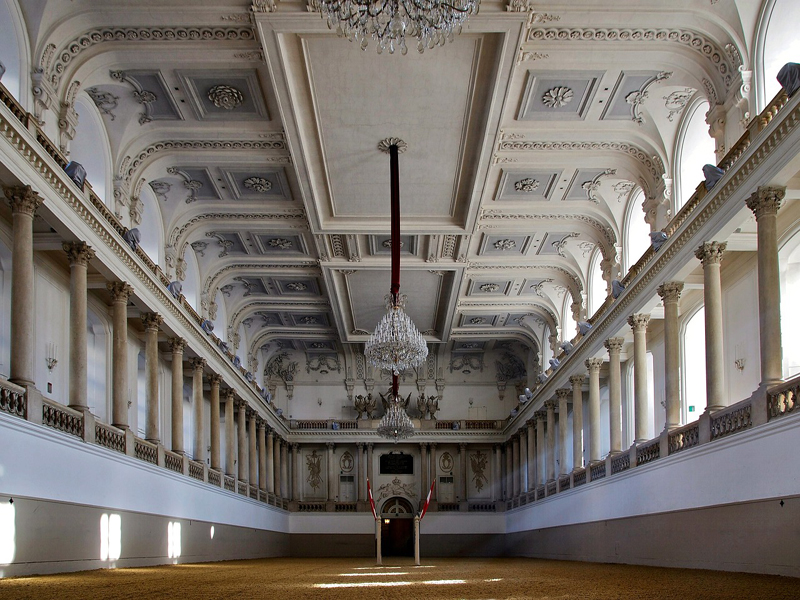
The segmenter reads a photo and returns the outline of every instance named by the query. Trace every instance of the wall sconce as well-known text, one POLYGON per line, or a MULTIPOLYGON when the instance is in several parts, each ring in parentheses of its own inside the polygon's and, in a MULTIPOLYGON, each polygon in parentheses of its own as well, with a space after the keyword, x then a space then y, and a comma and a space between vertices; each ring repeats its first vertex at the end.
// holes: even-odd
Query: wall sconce
POLYGON ((746 360, 743 356, 742 358, 736 358, 734 362, 736 367, 739 371, 743 371, 744 367, 745 369, 746 360))
POLYGON ((57 346, 53 343, 49 343, 47 347, 47 354, 46 359, 48 370, 52 371, 55 366, 57 365, 58 361, 56 357, 57 353, 57 346))
POLYGON ((322 404, 322 399, 320 398, 318 398, 317 402, 320 407, 322 404))
POLYGON ((734 349, 735 358, 734 363, 736 367, 740 372, 744 370, 746 362, 746 358, 742 356, 741 349, 740 345, 736 345, 734 349))

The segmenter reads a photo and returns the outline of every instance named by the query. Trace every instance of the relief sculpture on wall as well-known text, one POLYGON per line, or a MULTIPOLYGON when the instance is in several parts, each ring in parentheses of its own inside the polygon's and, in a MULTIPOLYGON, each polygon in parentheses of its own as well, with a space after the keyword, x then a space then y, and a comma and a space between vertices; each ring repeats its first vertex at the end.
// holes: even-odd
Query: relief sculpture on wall
POLYGON ((479 493, 487 482, 487 478, 485 472, 487 465, 487 454, 480 451, 470 455, 471 469, 473 474, 472 479, 476 488, 479 493))
POLYGON ((306 456, 306 461, 308 472, 307 481, 315 492, 321 485, 322 483, 321 472, 321 456, 316 454, 316 450, 313 450, 311 454, 306 456))
POLYGON ((378 489, 378 500, 388 497, 395 496, 405 496, 411 498, 415 498, 417 493, 413 490, 413 483, 403 484, 399 478, 395 477, 391 482, 380 486, 378 489))

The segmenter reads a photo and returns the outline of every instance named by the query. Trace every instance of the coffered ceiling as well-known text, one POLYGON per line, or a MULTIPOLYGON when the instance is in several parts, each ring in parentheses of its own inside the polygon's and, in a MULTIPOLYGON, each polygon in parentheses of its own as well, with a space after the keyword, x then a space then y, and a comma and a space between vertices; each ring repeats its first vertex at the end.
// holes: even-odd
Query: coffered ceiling
POLYGON ((68 102, 86 93, 98 108, 108 133, 115 177, 115 209, 125 225, 160 229, 160 261, 170 278, 186 277, 187 260, 197 267, 199 310, 222 328, 243 334, 238 353, 256 352, 262 347, 325 351, 358 350, 383 313, 383 298, 389 287, 389 160, 377 147, 385 137, 401 138, 409 147, 400 157, 403 250, 402 291, 409 295, 408 311, 434 351, 481 352, 503 340, 521 340, 534 349, 546 344, 544 327, 560 328, 565 305, 576 304, 575 315, 585 319, 589 266, 596 251, 615 269, 628 199, 638 187, 656 204, 666 196, 681 113, 694 98, 724 99, 738 80, 740 28, 722 3, 650 0, 610 5, 592 0, 535 5, 486 1, 453 43, 418 54, 377 55, 372 44, 366 52, 329 31, 311 2, 283 1, 206 0, 31 2, 21 3, 41 26, 35 33, 36 59, 56 97, 68 102))

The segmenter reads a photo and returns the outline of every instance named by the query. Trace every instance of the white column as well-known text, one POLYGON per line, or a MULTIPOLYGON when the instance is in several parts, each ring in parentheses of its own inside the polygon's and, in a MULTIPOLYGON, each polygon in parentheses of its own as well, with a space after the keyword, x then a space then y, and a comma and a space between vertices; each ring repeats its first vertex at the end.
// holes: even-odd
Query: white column
POLYGON ((235 444, 234 440, 235 436, 234 417, 234 401, 235 395, 233 389, 227 389, 225 395, 225 430, 226 452, 226 467, 225 471, 228 476, 235 477, 236 472, 235 465, 236 458, 235 451, 235 444))
POLYGON ((366 500, 365 471, 365 467, 364 444, 360 442, 356 443, 357 453, 357 471, 358 481, 357 485, 358 501, 362 502, 366 500))
POLYGON ((193 457, 195 461, 205 462, 206 455, 205 438, 204 410, 203 389, 203 370, 206 363, 205 359, 197 357, 189 360, 189 364, 192 371, 193 387, 193 408, 195 435, 194 438, 194 448, 193 457))
POLYGON ((502 500, 502 468, 501 463, 502 459, 501 452, 501 447, 498 443, 493 446, 493 469, 492 500, 497 501, 502 500))
POLYGON ((460 498, 462 502, 466 502, 468 500, 467 473, 467 444, 463 442, 459 444, 460 458, 460 498))
POLYGON ((519 434, 515 433, 511 440, 512 462, 511 480, 512 484, 512 497, 517 497, 520 493, 520 455, 519 434))
POLYGON ((544 485, 546 481, 546 474, 549 469, 545 466, 548 459, 545 448, 546 444, 545 426, 546 420, 546 411, 537 411, 534 415, 536 426, 536 451, 537 457, 536 461, 537 465, 537 485, 544 485))
POLYGON ((274 494, 281 497, 282 483, 281 479, 280 456, 281 454, 280 449, 282 440, 277 434, 273 441, 273 464, 274 486, 274 494))
POLYGON ((422 504, 427 496, 427 492, 429 484, 428 479, 428 466, 427 443, 420 443, 420 491, 421 489, 420 498, 420 510, 422 505, 422 504))
POLYGON ((600 416, 600 396, 599 373, 604 361, 599 358, 592 358, 585 361, 585 365, 589 372, 589 403, 588 401, 590 433, 589 437, 590 449, 589 457, 590 463, 601 460, 601 454, 600 433, 601 429, 600 416))
POLYGON ((250 485, 257 485, 258 479, 257 430, 256 432, 257 420, 257 415, 255 410, 249 411, 248 434, 249 450, 248 454, 249 458, 249 481, 250 485))
POLYGON ((269 429, 266 434, 266 439, 267 443, 266 452, 267 476, 266 483, 267 481, 267 492, 275 494, 275 472, 274 465, 275 467, 274 454, 274 437, 273 430, 269 429))
POLYGON ((507 500, 513 497, 513 451, 511 441, 505 444, 504 450, 505 454, 505 474, 504 481, 505 491, 504 498, 507 500))
POLYGON ((684 284, 680 282, 667 282, 658 287, 657 291, 663 302, 664 308, 665 386, 665 407, 666 415, 665 428, 669 430, 680 426, 680 410, 681 406, 680 385, 680 336, 678 318, 679 300, 684 284))
POLYGON ((242 400, 237 404, 237 438, 238 442, 237 471, 237 476, 238 480, 243 481, 247 480, 248 474, 247 447, 246 424, 247 411, 248 407, 246 402, 242 400))
POLYGON ((527 460, 528 456, 527 445, 527 437, 526 428, 524 427, 518 431, 519 439, 519 465, 518 476, 520 493, 523 494, 527 491, 528 487, 527 472, 527 460))
POLYGON ((568 388, 560 388, 555 391, 558 399, 558 410, 559 414, 558 419, 559 443, 559 467, 558 471, 559 475, 566 475, 569 471, 567 461, 567 447, 568 413, 568 398, 572 391, 568 388))
POLYGON ((546 471, 547 481, 554 481, 556 471, 555 442, 555 402, 553 399, 545 401, 544 405, 546 409, 546 423, 547 427, 546 436, 546 471))
POLYGON ((721 259, 726 247, 726 242, 705 242, 696 250, 696 257, 702 261, 704 277, 704 296, 706 371, 707 411, 719 410, 727 405, 724 390, 724 360, 722 298, 720 270, 721 259))
POLYGON ((299 444, 294 442, 291 446, 292 454, 292 463, 293 467, 292 472, 292 492, 291 499, 297 502, 300 498, 299 481, 299 476, 300 468, 298 463, 299 453, 299 444))
POLYGON ((327 452, 327 475, 328 485, 327 500, 331 502, 335 501, 336 497, 335 475, 334 462, 334 450, 335 446, 334 442, 326 442, 327 452))
POLYGON ((259 476, 258 481, 260 491, 267 491, 267 460, 266 437, 265 433, 266 425, 265 421, 258 417, 257 424, 258 442, 259 466, 259 476))
POLYGON ((535 428, 535 420, 531 419, 526 422, 527 428, 527 483, 528 481, 527 491, 535 490, 536 486, 536 481, 535 428))
MULTIPOLYGON (((431 502, 437 501, 438 482, 436 478, 437 476, 436 443, 430 443, 429 455, 430 467, 428 472, 430 481, 435 483, 431 492, 431 502)), ((429 489, 431 489, 429 483, 429 489)))
POLYGON ((281 440, 281 484, 280 488, 282 498, 289 498, 289 485, 290 485, 288 473, 288 442, 281 440))
POLYGON ((210 400, 210 444, 211 448, 210 465, 213 470, 221 471, 220 449, 220 390, 221 376, 213 372, 209 377, 211 391, 210 400))
POLYGON ((35 212, 43 202, 42 198, 28 186, 22 187, 3 187, 4 194, 11 205, 13 237, 12 249, 10 355, 10 381, 22 386, 34 386, 34 313, 35 309, 34 294, 33 235, 33 220, 35 212))
POLYGON ((127 327, 127 306, 129 297, 133 292, 133 288, 125 282, 108 282, 107 287, 112 299, 113 314, 112 377, 112 424, 122 429, 128 429, 128 350, 127 327))
POLYGON ((610 428, 610 453, 621 452, 621 374, 620 355, 624 340, 622 337, 608 338, 604 343, 609 355, 609 406, 610 428))
POLYGON ((761 376, 761 389, 782 380, 782 345, 780 319, 780 280, 778 256, 777 227, 777 214, 785 194, 785 188, 773 187, 762 187, 747 200, 747 205, 754 213, 757 223, 758 249, 758 287, 761 376))
POLYGON ((633 330, 634 344, 634 385, 635 443, 646 441, 648 432, 649 409, 648 402, 648 386, 646 349, 647 351, 646 336, 647 327, 650 318, 650 314, 637 314, 628 317, 628 322, 633 330))
POLYGON ((70 268, 70 336, 69 359, 69 406, 77 410, 88 411, 87 396, 88 392, 87 379, 88 355, 87 332, 87 275, 88 263, 95 255, 94 251, 84 242, 64 242, 62 246, 68 257, 70 268))
POLYGON ((183 420, 183 355, 186 342, 183 338, 170 338, 169 343, 172 354, 172 363, 171 367, 172 377, 171 410, 172 450, 177 453, 184 453, 183 420))
POLYGON ((163 322, 163 317, 156 313, 143 313, 141 317, 145 331, 145 378, 146 416, 146 439, 154 443, 160 443, 160 406, 158 375, 158 335, 160 326, 163 322))
POLYGON ((583 374, 574 375, 569 378, 572 388, 573 420, 573 470, 581 469, 584 465, 583 459, 584 455, 582 397, 583 399, 582 387, 585 377, 583 374))

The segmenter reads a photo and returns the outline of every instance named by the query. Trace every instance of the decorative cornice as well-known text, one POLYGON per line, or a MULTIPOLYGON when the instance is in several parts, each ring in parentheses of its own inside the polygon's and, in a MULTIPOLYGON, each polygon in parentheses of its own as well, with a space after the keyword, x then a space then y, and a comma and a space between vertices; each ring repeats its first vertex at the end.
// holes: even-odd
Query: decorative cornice
POLYGON ((731 64, 729 56, 715 41, 700 33, 686 29, 602 28, 532 28, 528 33, 527 42, 553 41, 592 42, 654 42, 679 44, 697 52, 711 62, 715 70, 718 71, 727 89, 731 86, 735 69, 731 64))
POLYGON ((290 209, 284 212, 262 213, 205 213, 197 215, 186 221, 180 226, 173 229, 169 236, 168 245, 179 249, 184 243, 184 239, 190 230, 196 225, 204 221, 215 220, 219 220, 223 222, 227 225, 232 223, 257 221, 262 225, 266 222, 273 221, 282 222, 296 221, 300 220, 305 221, 306 217, 306 213, 304 209, 290 209))
MULTIPOLYGON (((82 52, 98 44, 107 42, 130 43, 187 42, 200 42, 207 43, 211 41, 229 42, 234 41, 253 41, 255 37, 252 27, 108 27, 91 29, 64 45, 50 69, 49 80, 54 89, 58 88, 61 79, 70 63, 82 52)), ((50 53, 56 49, 54 45, 50 53)), ((43 54, 42 61, 46 60, 43 54)), ((52 61, 47 59, 47 64, 52 61)))

